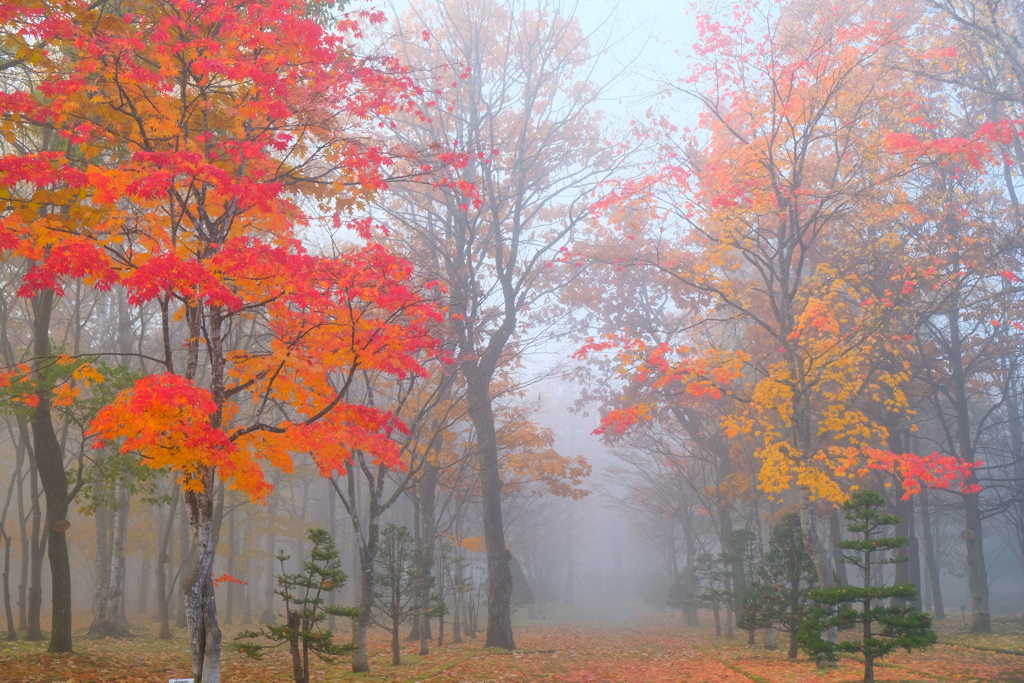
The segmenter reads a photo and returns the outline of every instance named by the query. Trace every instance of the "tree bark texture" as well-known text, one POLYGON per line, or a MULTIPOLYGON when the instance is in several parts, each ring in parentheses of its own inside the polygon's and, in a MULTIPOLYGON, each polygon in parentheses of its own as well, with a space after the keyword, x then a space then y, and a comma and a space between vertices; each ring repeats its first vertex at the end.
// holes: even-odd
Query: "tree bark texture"
POLYGON ((10 582, 10 548, 11 536, 7 534, 5 529, 0 529, 0 533, 4 546, 4 561, 2 578, 3 580, 3 598, 7 630, 6 641, 16 641, 18 638, 11 601, 10 582))
POLYGON ((214 517, 215 471, 208 467, 202 471, 203 491, 184 491, 183 496, 191 530, 194 559, 191 569, 182 585, 192 658, 192 672, 196 683, 220 683, 221 632, 218 626, 212 572, 216 546, 214 517))
MULTIPOLYGON (((227 573, 229 576, 236 577, 235 557, 237 540, 236 537, 236 517, 233 513, 229 513, 228 518, 227 561, 227 573)), ((231 625, 233 621, 234 606, 236 601, 236 592, 234 582, 228 582, 225 617, 225 623, 231 625)))
POLYGON ((126 561, 126 553, 127 531, 131 497, 131 480, 126 478, 117 483, 116 496, 116 508, 114 512, 113 530, 111 585, 108 594, 108 618, 111 624, 111 636, 124 637, 130 635, 125 610, 127 582, 126 561))
MULTIPOLYGON (((38 395, 39 400, 32 421, 33 444, 37 467, 46 503, 45 528, 51 578, 51 600, 52 604, 51 635, 48 651, 54 653, 68 653, 72 651, 71 614, 71 573, 67 542, 64 530, 55 528, 55 523, 66 520, 69 505, 67 480, 63 450, 54 428, 49 393, 43 390, 38 395)), ((38 361, 34 370, 36 377, 42 376, 44 359, 50 355, 49 329, 54 297, 53 290, 43 290, 32 299, 34 317, 33 352, 38 361)))
MULTIPOLYGON (((963 495, 965 528, 962 534, 966 548, 968 582, 972 600, 972 622, 971 631, 975 633, 987 633, 991 631, 987 570, 983 549, 982 518, 979 493, 963 495)), ((955 414, 957 444, 960 458, 967 462, 975 462, 972 436, 970 404, 967 394, 959 310, 955 309, 948 314, 949 336, 949 364, 952 383, 953 407, 955 414)), ((967 486, 978 484, 976 477, 973 473, 964 481, 967 486)))
POLYGON ((110 537, 111 525, 111 510, 106 498, 109 490, 102 480, 95 486, 95 494, 99 501, 93 514, 95 529, 96 557, 94 565, 95 581, 93 596, 93 621, 89 629, 89 637, 101 637, 108 635, 105 631, 108 619, 107 615, 109 600, 111 557, 110 537))
MULTIPOLYGON (((437 532, 436 527, 436 488, 439 477, 439 469, 428 458, 424 463, 417 489, 419 494, 421 539, 420 544, 421 572, 422 572, 421 603, 425 609, 431 603, 431 583, 430 578, 435 568, 434 549, 437 532)), ((429 655, 428 641, 432 638, 430 620, 424 608, 423 613, 419 618, 421 624, 419 636, 420 645, 419 656, 429 655)), ((440 447, 439 443, 433 447, 440 447)))
POLYGON ((42 567, 45 556, 45 550, 48 540, 40 503, 38 468, 36 464, 34 445, 29 451, 31 467, 30 475, 30 495, 32 500, 29 563, 27 599, 27 613, 26 641, 43 641, 41 625, 42 595, 42 567))
POLYGON ((359 505, 356 466, 354 462, 346 478, 348 497, 344 497, 337 481, 332 479, 332 485, 345 506, 348 513, 353 531, 353 536, 358 548, 359 573, 360 577, 359 614, 352 621, 352 643, 356 648, 352 655, 352 671, 356 673, 369 671, 367 647, 367 631, 369 627, 374 603, 375 582, 374 567, 379 536, 380 507, 376 489, 371 488, 368 504, 365 535, 363 530, 362 511, 359 505))
MULTIPOLYGON (((991 624, 987 570, 984 556, 982 518, 978 493, 964 495, 964 508, 965 528, 962 534, 966 547, 968 582, 972 600, 972 614, 971 633, 991 633, 991 624)), ((977 484, 972 475, 967 484, 977 484)))
POLYGON ((829 513, 829 534, 832 547, 833 562, 835 566, 838 577, 838 582, 840 586, 848 586, 849 582, 847 571, 846 564, 841 561, 843 554, 842 550, 837 544, 843 540, 841 522, 838 508, 833 508, 829 513))
POLYGON ((470 416, 476 430, 483 513, 483 525, 486 549, 488 576, 488 620, 485 646, 507 649, 515 649, 511 621, 512 576, 509 559, 509 553, 505 541, 501 503, 503 485, 500 476, 494 418, 490 394, 490 374, 478 371, 467 374, 467 396, 470 416))

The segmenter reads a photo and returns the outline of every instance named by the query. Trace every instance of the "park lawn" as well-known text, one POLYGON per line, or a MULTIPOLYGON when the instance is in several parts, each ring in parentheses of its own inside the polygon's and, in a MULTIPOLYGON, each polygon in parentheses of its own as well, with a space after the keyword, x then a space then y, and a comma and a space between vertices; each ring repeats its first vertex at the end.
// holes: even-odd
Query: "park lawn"
MULTIPOLYGON (((461 644, 449 643, 420 658, 417 643, 403 643, 403 665, 391 667, 388 640, 383 632, 371 632, 371 673, 351 674, 347 661, 313 665, 313 681, 364 681, 374 683, 465 683, 542 681, 580 683, 630 682, 643 683, 850 683, 861 680, 862 664, 855 657, 843 658, 836 667, 820 670, 802 654, 796 661, 786 659, 786 634, 777 634, 778 651, 766 651, 760 644, 748 647, 744 631, 732 640, 714 637, 710 627, 686 628, 677 616, 648 612, 630 613, 629 608, 598 611, 578 608, 553 610, 545 620, 518 618, 516 628, 517 652, 483 649, 481 636, 461 644)), ((0 681, 85 683, 98 682, 142 683, 188 676, 189 662, 184 631, 174 629, 174 641, 157 641, 155 625, 147 619, 133 623, 134 638, 93 640, 85 637, 86 625, 76 630, 76 652, 71 655, 48 655, 44 643, 0 643, 0 681)), ((960 683, 1024 681, 1024 657, 993 649, 1024 653, 1024 619, 996 618, 992 635, 972 636, 959 618, 936 623, 941 643, 929 650, 892 654, 876 668, 876 680, 894 683, 960 683)), ((290 682, 290 661, 285 650, 273 651, 259 663, 242 657, 229 646, 237 627, 225 627, 223 674, 224 683, 290 682)))

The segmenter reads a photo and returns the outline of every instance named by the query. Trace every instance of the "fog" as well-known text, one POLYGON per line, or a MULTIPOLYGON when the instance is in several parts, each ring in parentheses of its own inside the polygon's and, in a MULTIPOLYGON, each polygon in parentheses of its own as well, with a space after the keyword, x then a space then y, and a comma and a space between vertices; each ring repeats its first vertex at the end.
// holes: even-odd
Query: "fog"
POLYGON ((807 564, 792 590, 917 585, 918 594, 886 597, 887 610, 909 606, 987 634, 994 616, 1024 614, 1024 416, 1021 133, 1024 84, 1016 16, 963 21, 961 3, 786 3, 684 9, 672 2, 448 0, 370 7, 310 1, 222 20, 205 5, 184 23, 196 43, 172 42, 159 22, 178 22, 156 3, 92 18, 57 16, 53 51, 32 19, 4 18, 4 106, 0 207, 0 381, 3 580, 8 639, 44 640, 63 653, 80 637, 186 639, 196 677, 218 683, 221 655, 246 630, 298 618, 295 585, 320 593, 335 614, 309 620, 351 642, 352 671, 369 670, 368 634, 389 633, 397 665, 399 636, 418 642, 421 656, 445 638, 513 650, 517 631, 540 624, 621 625, 655 612, 726 637, 762 630, 770 643, 781 618, 759 611, 780 552, 807 564), (883 515, 884 561, 857 573, 858 504, 883 515))

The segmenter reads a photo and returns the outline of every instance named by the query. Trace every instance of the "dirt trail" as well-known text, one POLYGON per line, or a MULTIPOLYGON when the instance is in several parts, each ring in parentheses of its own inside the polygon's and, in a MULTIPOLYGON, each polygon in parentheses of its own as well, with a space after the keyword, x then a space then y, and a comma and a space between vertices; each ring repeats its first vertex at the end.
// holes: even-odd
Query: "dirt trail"
POLYGON ((657 683, 673 683, 680 681, 735 683, 750 683, 750 679, 730 669, 720 661, 701 650, 693 639, 679 636, 650 624, 633 624, 625 627, 593 626, 522 626, 517 633, 517 644, 521 650, 508 654, 485 653, 449 669, 436 680, 470 683, 492 680, 555 681, 586 683, 602 681, 631 681, 657 683), (497 671, 502 671, 503 679, 494 678, 497 671))

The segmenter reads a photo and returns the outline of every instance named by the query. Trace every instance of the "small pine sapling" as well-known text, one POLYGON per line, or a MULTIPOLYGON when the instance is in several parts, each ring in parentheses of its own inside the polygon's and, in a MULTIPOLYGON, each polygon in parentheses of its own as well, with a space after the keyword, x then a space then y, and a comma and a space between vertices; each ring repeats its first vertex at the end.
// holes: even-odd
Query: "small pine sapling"
POLYGON ((817 586, 817 573, 812 560, 805 548, 798 514, 794 513, 783 516, 773 529, 769 542, 769 549, 757 571, 754 588, 748 591, 751 601, 757 601, 758 611, 765 623, 764 627, 773 627, 789 634, 789 658, 795 659, 798 654, 798 633, 813 606, 809 593, 817 586))
POLYGON ((450 542, 441 542, 437 566, 437 576, 435 586, 435 593, 432 597, 428 610, 428 618, 438 618, 439 624, 437 647, 443 647, 445 638, 445 617, 451 613, 448 607, 448 598, 454 601, 455 614, 458 612, 458 578, 465 563, 457 556, 454 545, 450 542))
MULTIPOLYGON (((283 572, 277 577, 279 589, 274 592, 284 599, 286 623, 282 626, 268 625, 257 631, 244 631, 235 638, 242 640, 265 638, 275 642, 274 647, 288 643, 291 651, 294 683, 309 683, 309 652, 327 663, 354 650, 355 646, 351 644, 338 645, 334 641, 332 632, 321 627, 328 615, 347 617, 358 617, 359 609, 327 605, 324 596, 343 587, 347 577, 340 567, 339 554, 329 533, 323 529, 311 529, 307 535, 312 545, 309 560, 304 562, 300 573, 290 574, 285 572, 285 563, 290 557, 281 551, 277 556, 283 572)), ((259 643, 236 643, 234 647, 247 656, 259 660, 267 646, 259 643)))
POLYGON ((758 552, 756 535, 748 529, 737 529, 730 532, 727 553, 723 554, 724 570, 729 572, 732 579, 731 586, 727 599, 737 618, 737 626, 748 632, 748 644, 755 644, 755 630, 766 627, 757 600, 749 592, 753 585, 758 562, 758 552))
POLYGON ((416 601, 418 588, 422 585, 418 549, 412 536, 406 527, 389 523, 381 533, 375 565, 374 623, 390 634, 392 647, 392 664, 397 666, 401 663, 400 652, 400 625, 418 612, 416 601))
POLYGON ((468 603, 472 596, 474 586, 471 574, 469 570, 469 562, 464 556, 454 545, 450 543, 451 551, 450 561, 445 563, 452 599, 452 619, 453 643, 463 643, 462 634, 465 630, 467 637, 475 637, 474 623, 470 619, 468 603))
POLYGON ((849 531, 860 538, 838 542, 837 547, 853 552, 844 554, 842 562, 862 568, 863 587, 853 586, 819 589, 810 592, 810 597, 821 606, 813 609, 801 629, 798 638, 803 649, 812 656, 835 661, 838 652, 862 653, 865 659, 864 683, 874 683, 874 661, 901 647, 909 651, 914 648, 922 648, 935 643, 938 637, 931 629, 931 615, 918 612, 912 605, 885 607, 883 600, 888 599, 911 601, 917 596, 917 587, 910 583, 890 587, 871 585, 872 566, 907 561, 905 557, 885 558, 884 553, 910 544, 907 537, 882 537, 886 529, 899 523, 898 517, 879 511, 886 505, 883 497, 876 491, 864 490, 854 493, 844 506, 849 531), (844 641, 834 644, 821 638, 821 633, 830 627, 847 628, 858 624, 862 625, 862 639, 854 641, 844 641), (855 611, 849 603, 860 603, 861 609, 855 611), (882 627, 877 633, 873 629, 874 623, 882 627))
POLYGON ((706 552, 697 556, 695 560, 695 566, 698 579, 700 583, 700 592, 697 597, 713 612, 715 624, 716 636, 722 636, 721 617, 721 610, 728 597, 728 593, 725 589, 725 572, 722 559, 706 552))
POLYGON ((668 596, 665 605, 672 610, 678 609, 683 610, 688 606, 697 601, 689 582, 685 573, 680 572, 676 577, 669 589, 668 596))
POLYGON ((438 619, 439 623, 437 646, 441 648, 444 644, 444 618, 450 613, 445 599, 438 593, 433 593, 430 597, 425 614, 428 619, 438 619))
MULTIPOLYGON (((757 630, 770 631, 775 626, 771 605, 776 588, 763 580, 759 574, 755 573, 754 577, 748 577, 737 614, 736 621, 737 627, 748 632, 748 644, 754 644, 754 635, 757 630)), ((765 635, 765 649, 775 650, 774 634, 772 630, 770 635, 765 635)))
POLYGON ((698 626, 697 610, 703 605, 698 595, 700 582, 695 566, 688 565, 678 574, 670 589, 665 605, 671 609, 680 609, 688 626, 698 626))

